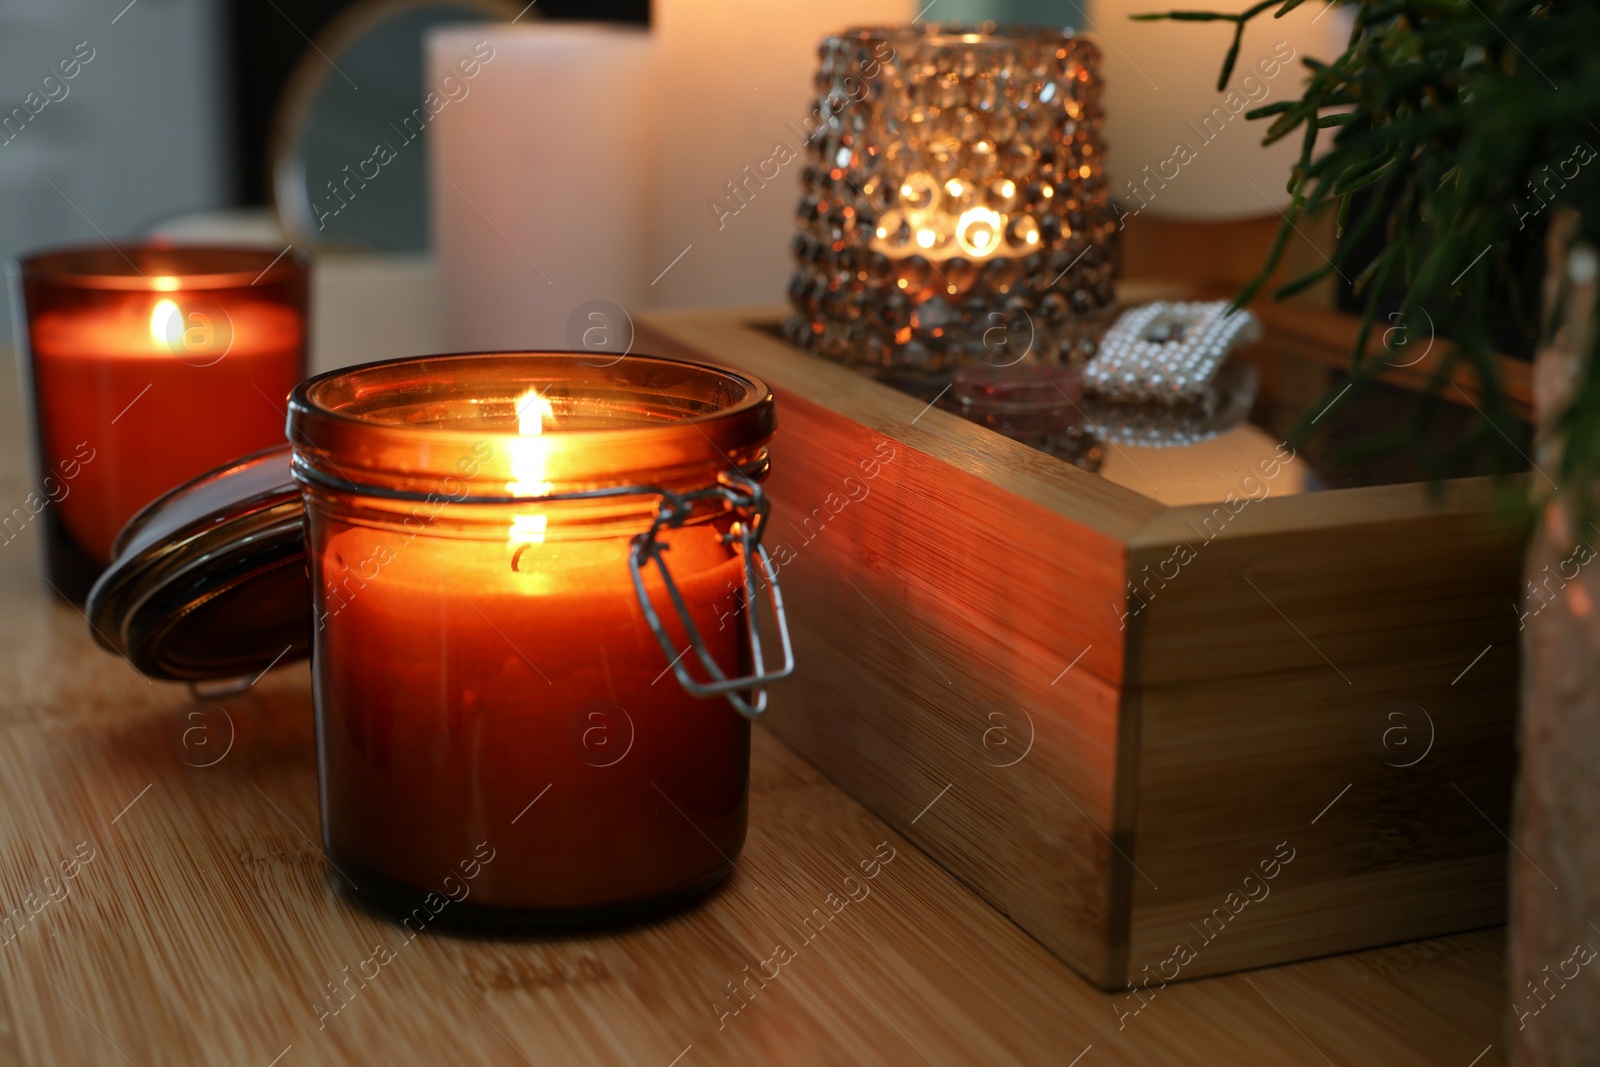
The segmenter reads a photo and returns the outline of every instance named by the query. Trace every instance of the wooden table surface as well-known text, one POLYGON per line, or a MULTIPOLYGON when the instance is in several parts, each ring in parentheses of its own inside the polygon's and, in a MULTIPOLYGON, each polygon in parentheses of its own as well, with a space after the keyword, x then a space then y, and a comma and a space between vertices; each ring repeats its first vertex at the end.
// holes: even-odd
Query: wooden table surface
MULTIPOLYGON (((713 1064, 1280 1064, 1488 1066, 1499 1063, 1505 996, 1499 929, 1167 987, 1131 1016, 1139 1001, 1098 992, 760 728, 755 731, 749 840, 727 885, 699 906, 651 925, 595 936, 495 940, 424 934, 409 942, 401 927, 354 907, 329 883, 319 845, 311 701, 305 665, 280 667, 242 695, 204 704, 182 686, 150 682, 92 643, 78 610, 42 592, 35 528, 0 547, 0 906, 13 917, 0 927, 0 1063, 91 1065, 578 1064, 697 1067, 713 1064), (868 881, 857 866, 885 841, 894 858, 868 881), (807 942, 799 927, 815 908, 838 912, 807 942), (736 1002, 728 988, 764 968, 769 977, 736 1002)), ((28 487, 16 382, 7 358, 0 361, 0 515, 21 504, 28 487)))

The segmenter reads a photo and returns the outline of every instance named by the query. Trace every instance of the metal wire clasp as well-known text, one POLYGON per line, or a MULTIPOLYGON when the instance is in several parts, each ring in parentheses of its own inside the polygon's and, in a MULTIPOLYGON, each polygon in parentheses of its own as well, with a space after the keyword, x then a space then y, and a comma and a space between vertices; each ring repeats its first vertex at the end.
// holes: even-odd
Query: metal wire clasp
POLYGON ((634 585, 644 616, 681 686, 697 698, 723 694, 737 711, 752 719, 767 709, 767 685, 790 676, 795 667, 785 611, 775 571, 760 540, 770 506, 758 484, 738 472, 724 474, 718 486, 683 494, 658 488, 661 501, 650 530, 632 538, 629 562, 634 585), (661 529, 682 527, 700 504, 721 502, 723 511, 737 516, 723 542, 740 546, 746 609, 746 626, 751 652, 752 672, 729 678, 711 657, 663 557, 670 546, 657 539, 661 529), (704 683, 694 680, 685 664, 683 651, 676 650, 644 586, 643 569, 652 562, 656 565, 673 606, 699 662, 711 680, 704 683), (782 664, 776 670, 767 671, 757 612, 757 559, 769 594, 782 654, 782 664))

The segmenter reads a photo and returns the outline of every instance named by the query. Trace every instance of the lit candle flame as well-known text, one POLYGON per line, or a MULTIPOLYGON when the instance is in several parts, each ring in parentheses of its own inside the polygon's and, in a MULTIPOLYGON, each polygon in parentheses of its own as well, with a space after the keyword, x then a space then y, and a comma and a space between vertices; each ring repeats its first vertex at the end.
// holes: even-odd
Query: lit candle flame
POLYGON ((553 421, 554 415, 553 405, 536 389, 528 389, 516 402, 519 435, 528 436, 538 436, 542 435, 546 419, 553 421))
POLYGON ((975 207, 962 214, 957 223, 957 240, 962 249, 975 258, 987 257, 997 249, 1003 224, 1002 216, 988 207, 975 207))
POLYGON ((169 299, 160 299, 155 305, 151 313, 149 329, 152 342, 158 347, 167 347, 172 339, 170 332, 174 318, 179 315, 179 310, 175 302, 169 299))
MULTIPOLYGON (((546 421, 554 422, 554 406, 536 389, 529 389, 516 400, 519 440, 512 443, 511 466, 513 480, 507 484, 509 493, 516 494, 544 495, 551 491, 551 483, 546 480, 548 443, 541 439, 546 421)), ((544 542, 547 518, 544 514, 514 515, 508 541, 513 545, 544 542)))

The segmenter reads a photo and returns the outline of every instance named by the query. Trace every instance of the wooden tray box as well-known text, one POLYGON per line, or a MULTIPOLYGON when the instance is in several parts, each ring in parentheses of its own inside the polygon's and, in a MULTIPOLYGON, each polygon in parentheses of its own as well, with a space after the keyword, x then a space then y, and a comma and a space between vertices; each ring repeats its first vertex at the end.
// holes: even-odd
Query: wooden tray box
MULTIPOLYGON (((730 364, 760 376, 776 391, 781 419, 768 489, 775 506, 767 537, 789 606, 799 671, 775 691, 766 722, 777 735, 1085 976, 1108 989, 1127 989, 1503 923, 1516 687, 1520 529, 1507 519, 1488 480, 1460 479, 1439 493, 1411 484, 1292 493, 1309 463, 1286 457, 1262 431, 1240 450, 1113 450, 1098 477, 785 344, 768 330, 777 310, 743 313, 658 313, 642 323, 636 349, 730 364)), ((1346 331, 1334 321, 1273 316, 1263 345, 1264 390, 1316 399, 1346 331)))

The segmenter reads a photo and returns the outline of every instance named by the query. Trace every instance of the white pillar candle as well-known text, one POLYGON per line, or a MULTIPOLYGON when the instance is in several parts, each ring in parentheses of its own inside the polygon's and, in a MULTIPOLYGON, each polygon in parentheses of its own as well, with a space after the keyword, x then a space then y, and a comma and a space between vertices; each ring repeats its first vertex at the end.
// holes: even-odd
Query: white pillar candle
POLYGON ((660 49, 660 121, 661 167, 657 191, 659 222, 651 273, 654 303, 676 305, 776 304, 782 301, 793 265, 790 256, 807 118, 818 103, 814 85, 820 39, 848 26, 905 23, 918 12, 910 0, 656 0, 651 18, 660 49))
POLYGON ((1084 31, 1101 45, 1103 59, 1105 128, 1112 193, 1125 213, 1196 219, 1236 219, 1273 214, 1290 201, 1285 186, 1301 148, 1301 130, 1269 147, 1260 145, 1269 122, 1245 120, 1244 113, 1265 104, 1299 97, 1307 74, 1301 60, 1308 55, 1329 62, 1338 56, 1350 28, 1346 17, 1319 2, 1303 4, 1281 20, 1264 13, 1249 23, 1227 91, 1217 91, 1217 81, 1234 26, 1223 22, 1130 21, 1129 15, 1187 7, 1206 8, 1205 4, 1175 4, 1161 0, 1091 0, 1084 31))
MULTIPOLYGON (((431 120, 430 197, 434 238, 445 287, 446 331, 453 348, 584 347, 572 337, 586 306, 602 300, 630 310, 642 306, 651 276, 652 73, 652 49, 645 31, 597 24, 451 25, 428 34, 427 90, 445 101, 431 120)), ((586 347, 605 348, 591 336, 586 347)))

